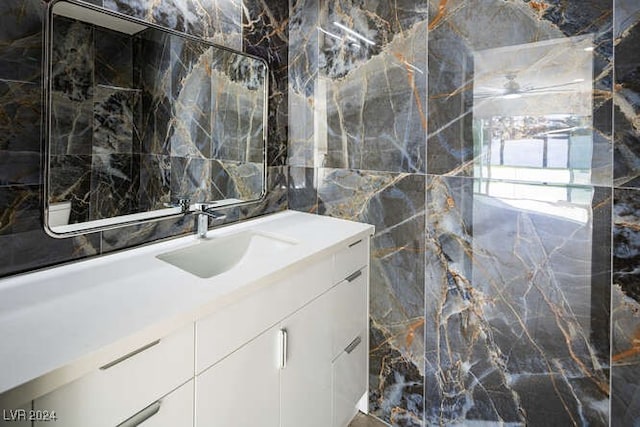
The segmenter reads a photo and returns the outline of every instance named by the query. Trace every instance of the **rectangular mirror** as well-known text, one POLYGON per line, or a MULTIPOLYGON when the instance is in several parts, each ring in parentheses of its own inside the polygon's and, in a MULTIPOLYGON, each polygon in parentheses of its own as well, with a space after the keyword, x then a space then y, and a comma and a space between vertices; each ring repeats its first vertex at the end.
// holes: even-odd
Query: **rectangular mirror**
POLYGON ((215 206, 225 206, 255 202, 264 196, 266 176, 267 65, 262 59, 215 45, 209 42, 87 4, 63 0, 50 3, 47 17, 45 67, 45 227, 54 237, 63 237, 182 214, 179 200, 188 199, 191 204, 204 203, 215 206))

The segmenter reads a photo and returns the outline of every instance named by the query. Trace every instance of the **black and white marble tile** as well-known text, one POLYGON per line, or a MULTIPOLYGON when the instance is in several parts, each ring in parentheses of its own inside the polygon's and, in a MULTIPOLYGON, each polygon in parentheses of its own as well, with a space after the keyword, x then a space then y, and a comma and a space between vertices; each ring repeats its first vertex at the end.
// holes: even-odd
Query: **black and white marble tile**
POLYGON ((51 119, 49 142, 49 151, 51 155, 88 155, 92 153, 93 149, 94 109, 93 98, 81 101, 70 100, 66 95, 61 92, 52 92, 51 97, 51 119))
POLYGON ((172 93, 171 64, 171 36, 157 31, 147 30, 138 34, 133 44, 134 66, 134 87, 140 89, 141 104, 137 112, 140 114, 135 127, 142 144, 141 152, 149 154, 159 154, 169 155, 171 150, 171 128, 170 124, 172 115, 171 106, 172 93))
POLYGON ((40 184, 31 186, 0 186, 0 243, 4 249, 0 253, 0 277, 41 268, 68 261, 98 254, 100 248, 98 236, 94 233, 74 238, 61 240, 52 238, 46 235, 43 229, 41 217, 42 205, 40 184))
POLYGON ((71 223, 83 222, 89 220, 90 216, 90 212, 92 173, 92 156, 88 155, 60 155, 58 156, 51 156, 49 160, 49 180, 50 184, 48 197, 50 203, 69 201, 71 202, 71 211, 69 221, 71 223))
POLYGON ((263 191, 264 171, 264 165, 261 163, 237 162, 233 161, 212 160, 210 164, 210 188, 208 198, 209 201, 213 201, 231 199, 245 200, 246 201, 259 199, 263 191))
POLYGON ((95 84, 100 85, 113 86, 123 88, 132 88, 133 82, 134 63, 133 50, 134 37, 104 28, 100 27, 95 27, 95 84))
POLYGON ((99 234, 87 234, 67 239, 56 239, 47 235, 41 227, 30 231, 20 232, 6 236, 0 236, 0 244, 4 249, 0 254, 0 277, 21 272, 26 272, 62 263, 98 255, 100 250, 99 234))
POLYGON ((0 19, 3 23, 0 27, 0 79, 28 82, 39 84, 42 76, 41 64, 42 56, 42 24, 44 13, 44 4, 38 0, 5 0, 0 5, 0 19))
POLYGON ((212 148, 211 159, 231 161, 263 162, 265 147, 263 134, 265 130, 264 126, 265 84, 264 68, 261 62, 254 59, 231 54, 216 50, 213 54, 213 70, 211 74, 212 86, 212 148))
POLYGON ((139 202, 138 197, 140 181, 139 174, 140 155, 124 154, 98 154, 94 153, 91 157, 92 161, 91 170, 91 190, 89 220, 95 220, 116 217, 122 215, 137 213, 139 209, 139 202))
POLYGON ((56 17, 53 22, 52 49, 51 60, 52 66, 51 77, 51 87, 53 91, 62 93, 66 98, 72 101, 85 101, 92 98, 94 89, 95 56, 94 35, 94 27, 82 22, 62 17, 56 17))
POLYGON ((615 53, 616 57, 615 69, 616 91, 614 99, 615 127, 614 182, 617 186, 621 186, 637 188, 640 181, 640 126, 638 118, 640 111, 640 73, 637 69, 640 65, 640 56, 637 47, 640 42, 640 3, 625 0, 616 3, 615 53))
POLYGON ((241 30, 242 18, 241 11, 242 3, 238 0, 217 0, 213 1, 193 0, 172 0, 164 1, 160 4, 152 0, 103 0, 104 7, 121 13, 145 20, 170 29, 209 39, 219 44, 240 50, 242 42, 241 30))
POLYGON ((258 216, 279 212, 288 208, 288 167, 284 166, 271 166, 267 168, 266 193, 263 199, 253 203, 233 208, 227 210, 227 214, 226 223, 239 219, 247 219, 258 216))
POLYGON ((91 154, 93 121, 94 69, 95 57, 93 34, 94 30, 92 26, 65 18, 55 17, 53 25, 52 49, 51 96, 51 105, 52 121, 50 134, 51 142, 50 153, 57 155, 82 155, 91 154))
POLYGON ((289 166, 289 173, 288 182, 289 186, 288 193, 288 204, 290 209, 310 213, 317 213, 318 209, 318 193, 316 177, 317 168, 312 168, 289 166))
POLYGON ((139 211, 145 211, 165 208, 166 204, 171 203, 171 161, 169 156, 150 154, 140 154, 140 174, 139 211))
POLYGON ((136 114, 135 110, 138 106, 139 91, 134 90, 98 86, 95 90, 93 100, 93 115, 92 154, 130 154, 141 151, 137 141, 137 134, 134 130, 136 114))
POLYGON ((323 167, 322 161, 316 161, 315 145, 314 92, 319 73, 318 56, 318 50, 319 32, 316 28, 319 21, 319 7, 318 2, 307 0, 298 0, 291 3, 289 21, 288 66, 288 122, 296 125, 288 127, 288 164, 293 167, 323 167))
POLYGON ((411 426, 421 425, 423 406, 424 345, 425 303, 424 296, 425 186, 425 176, 413 174, 396 174, 385 172, 370 172, 323 168, 318 170, 318 212, 326 215, 369 223, 377 227, 371 242, 370 298, 370 314, 373 343, 371 347, 370 372, 370 408, 375 415, 396 425, 411 426))
POLYGON ((0 80, 0 150, 23 152, 39 153, 41 146, 40 124, 41 106, 41 88, 35 84, 0 80))
POLYGON ((41 183, 40 154, 36 152, 8 151, 0 150, 0 186, 9 185, 37 185, 41 183))
POLYGON ((171 41, 172 98, 171 139, 171 155, 177 157, 198 157, 204 159, 211 158, 212 105, 211 101, 212 93, 211 70, 213 58, 213 48, 201 43, 178 39, 174 37, 171 41))
POLYGON ((8 236, 19 233, 38 229, 41 227, 40 214, 41 210, 40 208, 41 202, 39 185, 35 185, 25 186, 21 185, 19 186, 0 186, 0 206, 4 206, 0 213, 0 236, 8 236))
POLYGON ((172 218, 149 222, 105 231, 101 233, 101 247, 102 253, 108 253, 150 243, 161 239, 172 238, 182 235, 195 232, 195 222, 192 215, 187 215, 176 218, 172 218))
POLYGON ((267 165, 272 166, 287 165, 287 156, 289 121, 288 108, 288 86, 289 66, 288 62, 289 44, 291 40, 289 36, 289 4, 284 2, 256 0, 249 0, 244 2, 245 22, 243 29, 243 50, 248 53, 259 57, 265 60, 269 66, 268 123, 267 165))
POLYGON ((178 157, 171 157, 171 200, 190 199, 192 203, 197 202, 208 202, 210 195, 210 184, 209 180, 211 165, 210 161, 202 158, 178 157))
POLYGON ((293 7, 292 34, 306 33, 303 39, 297 40, 291 47, 292 54, 290 96, 290 110, 300 128, 290 130, 292 147, 289 151, 293 166, 310 166, 418 173, 425 172, 426 98, 426 2, 398 4, 397 10, 391 10, 386 2, 373 5, 357 2, 332 1, 319 5, 302 3, 293 7), (317 58, 313 58, 315 49, 317 58))
POLYGON ((611 360, 611 426, 620 426, 635 425, 640 415, 640 408, 637 397, 640 392, 640 339, 640 281, 637 273, 640 259, 640 219, 638 215, 640 204, 640 195, 636 189, 615 189, 613 241, 613 264, 611 360))
POLYGON ((594 303, 591 296, 600 291, 591 280, 594 247, 603 243, 592 240, 598 225, 610 223, 611 190, 589 187, 559 187, 485 181, 462 178, 429 176, 428 188, 426 311, 428 320, 426 334, 426 424, 458 424, 480 420, 511 425, 547 425, 551 418, 559 425, 609 425, 608 343, 593 338, 594 331, 608 328, 608 306, 594 303))

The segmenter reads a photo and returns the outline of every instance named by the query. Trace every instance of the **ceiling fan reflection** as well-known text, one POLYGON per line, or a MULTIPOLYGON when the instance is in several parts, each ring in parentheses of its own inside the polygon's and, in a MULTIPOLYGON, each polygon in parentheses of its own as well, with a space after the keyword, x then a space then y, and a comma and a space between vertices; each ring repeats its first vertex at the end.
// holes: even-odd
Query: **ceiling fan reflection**
POLYGON ((501 88, 491 89, 487 91, 474 92, 474 98, 483 99, 515 99, 520 98, 525 95, 560 93, 565 92, 575 92, 575 89, 571 89, 570 87, 578 84, 584 82, 584 79, 576 79, 570 82, 566 82, 552 85, 521 87, 523 86, 516 80, 517 75, 513 73, 509 73, 504 76, 506 80, 501 88))

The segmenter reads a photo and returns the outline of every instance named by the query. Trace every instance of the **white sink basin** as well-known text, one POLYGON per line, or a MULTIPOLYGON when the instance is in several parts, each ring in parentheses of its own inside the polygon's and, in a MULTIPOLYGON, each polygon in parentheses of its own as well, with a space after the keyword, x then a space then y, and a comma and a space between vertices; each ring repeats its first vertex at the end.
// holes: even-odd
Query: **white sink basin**
POLYGON ((263 259, 291 247, 298 243, 289 239, 264 233, 257 233, 250 230, 231 235, 202 241, 188 247, 157 255, 157 258, 190 273, 202 278, 209 278, 256 260, 263 259))

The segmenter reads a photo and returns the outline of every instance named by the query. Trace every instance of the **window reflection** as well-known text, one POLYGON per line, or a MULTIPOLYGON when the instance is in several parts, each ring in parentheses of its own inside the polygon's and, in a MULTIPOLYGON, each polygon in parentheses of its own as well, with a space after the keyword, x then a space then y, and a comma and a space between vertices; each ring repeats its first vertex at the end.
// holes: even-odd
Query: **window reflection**
POLYGON ((592 106, 593 102, 593 36, 582 36, 478 51, 474 55, 473 122, 474 148, 474 177, 479 178, 475 193, 499 198, 506 203, 525 208, 561 216, 582 222, 587 221, 588 212, 560 206, 560 202, 590 207, 591 191, 571 186, 590 185, 593 144, 592 106), (555 186, 539 186, 540 183, 559 185, 555 186))

